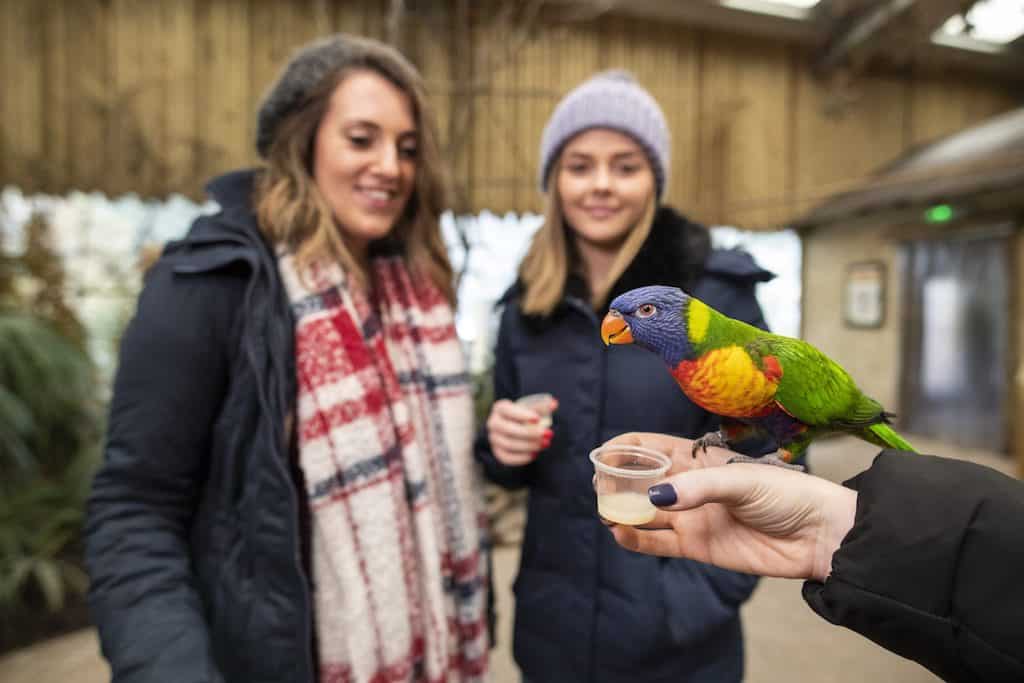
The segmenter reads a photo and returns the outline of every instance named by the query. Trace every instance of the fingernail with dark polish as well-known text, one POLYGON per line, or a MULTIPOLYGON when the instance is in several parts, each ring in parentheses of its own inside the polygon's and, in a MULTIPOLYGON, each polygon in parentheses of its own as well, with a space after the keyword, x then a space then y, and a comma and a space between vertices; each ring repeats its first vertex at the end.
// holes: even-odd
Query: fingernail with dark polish
POLYGON ((660 507, 670 506, 676 503, 677 497, 674 488, 671 484, 664 483, 653 486, 648 489, 649 500, 654 505, 660 507))

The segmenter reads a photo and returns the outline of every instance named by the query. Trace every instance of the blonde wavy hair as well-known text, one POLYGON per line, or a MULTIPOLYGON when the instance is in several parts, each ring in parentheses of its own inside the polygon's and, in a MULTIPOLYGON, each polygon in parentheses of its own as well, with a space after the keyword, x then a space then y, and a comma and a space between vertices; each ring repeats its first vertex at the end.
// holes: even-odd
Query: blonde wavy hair
POLYGON ((453 273, 441 233, 439 218, 447 203, 445 173, 440 158, 437 128, 422 79, 414 67, 396 51, 381 43, 367 39, 354 39, 350 59, 341 64, 308 93, 302 103, 280 121, 266 155, 266 164, 256 184, 255 203, 260 229, 273 245, 285 244, 293 251, 300 269, 314 261, 327 258, 336 260, 347 273, 361 278, 363 274, 343 239, 333 213, 315 184, 312 172, 314 143, 320 123, 326 113, 332 93, 346 77, 357 71, 370 71, 383 77, 407 95, 411 103, 418 134, 417 161, 414 188, 404 212, 386 240, 396 245, 410 270, 428 277, 453 305, 455 300, 453 273))
MULTIPOLYGON (((523 312, 529 315, 549 316, 561 300, 569 275, 582 269, 570 226, 566 222, 562 211, 557 179, 561 169, 561 156, 553 164, 545 200, 544 221, 534 236, 530 247, 519 268, 518 275, 524 289, 520 305, 523 312)), ((604 305, 613 286, 632 262, 649 236, 657 207, 655 192, 652 185, 651 197, 639 221, 628 233, 615 258, 604 282, 589 293, 591 306, 597 310, 604 305)))

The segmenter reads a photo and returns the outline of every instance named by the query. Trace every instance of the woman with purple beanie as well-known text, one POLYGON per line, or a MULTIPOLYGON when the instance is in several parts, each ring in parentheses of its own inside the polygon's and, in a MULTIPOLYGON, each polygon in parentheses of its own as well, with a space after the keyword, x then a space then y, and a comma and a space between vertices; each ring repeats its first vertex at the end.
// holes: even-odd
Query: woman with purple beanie
POLYGON ((688 401, 654 355, 627 345, 606 350, 599 336, 600 318, 610 299, 631 288, 656 284, 680 286, 723 313, 763 327, 765 321, 753 295, 756 283, 773 277, 743 252, 712 250, 709 231, 663 203, 668 186, 671 147, 667 123, 658 102, 626 72, 599 73, 567 94, 553 112, 541 138, 539 180, 546 197, 545 219, 520 267, 518 280, 506 295, 497 342, 494 376, 495 401, 475 452, 490 479, 505 487, 529 489, 528 519, 514 591, 516 597, 514 654, 529 683, 721 682, 742 680, 744 655, 739 609, 754 589, 756 578, 688 560, 643 556, 620 548, 597 516, 589 451, 623 431, 662 432, 693 438, 717 429, 718 418, 688 401), (545 428, 534 411, 513 402, 535 392, 552 394, 553 426, 545 428))

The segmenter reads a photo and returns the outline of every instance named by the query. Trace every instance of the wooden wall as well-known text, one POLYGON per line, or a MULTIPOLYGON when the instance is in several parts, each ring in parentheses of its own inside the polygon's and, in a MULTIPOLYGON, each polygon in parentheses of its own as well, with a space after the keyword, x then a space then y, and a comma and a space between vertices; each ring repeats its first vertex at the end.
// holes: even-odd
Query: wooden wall
MULTIPOLYGON (((513 13, 473 11, 467 31, 446 2, 406 3, 424 13, 407 21, 406 46, 431 86, 462 208, 523 211, 541 207, 535 180, 540 131, 561 94, 597 70, 621 66, 634 72, 664 106, 673 134, 673 161, 668 200, 704 221, 757 228, 773 227, 919 143, 956 130, 1022 103, 1005 85, 962 76, 873 76, 838 90, 814 80, 807 69, 808 57, 799 47, 684 27, 611 16, 524 25, 513 13)), ((253 161, 254 111, 263 92, 293 48, 318 35, 344 30, 383 38, 388 30, 387 3, 363 0, 0 0, 0 184, 15 184, 29 191, 64 192, 75 189, 160 196, 176 190, 200 198, 204 178, 253 161)))

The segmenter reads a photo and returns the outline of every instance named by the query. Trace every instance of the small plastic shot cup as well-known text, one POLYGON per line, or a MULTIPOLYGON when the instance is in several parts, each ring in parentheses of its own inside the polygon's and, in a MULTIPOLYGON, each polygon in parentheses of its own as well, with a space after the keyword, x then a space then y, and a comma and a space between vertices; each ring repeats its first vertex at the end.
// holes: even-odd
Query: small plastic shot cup
POLYGON ((645 524, 653 520, 657 510, 649 501, 648 488, 666 477, 672 459, 661 453, 640 447, 627 445, 606 445, 593 450, 589 455, 595 469, 595 485, 600 516, 612 522, 633 526, 645 524))
POLYGON ((515 401, 519 405, 523 406, 537 413, 540 417, 539 425, 546 429, 551 427, 552 423, 551 411, 551 406, 554 397, 548 393, 537 393, 521 397, 515 401))

